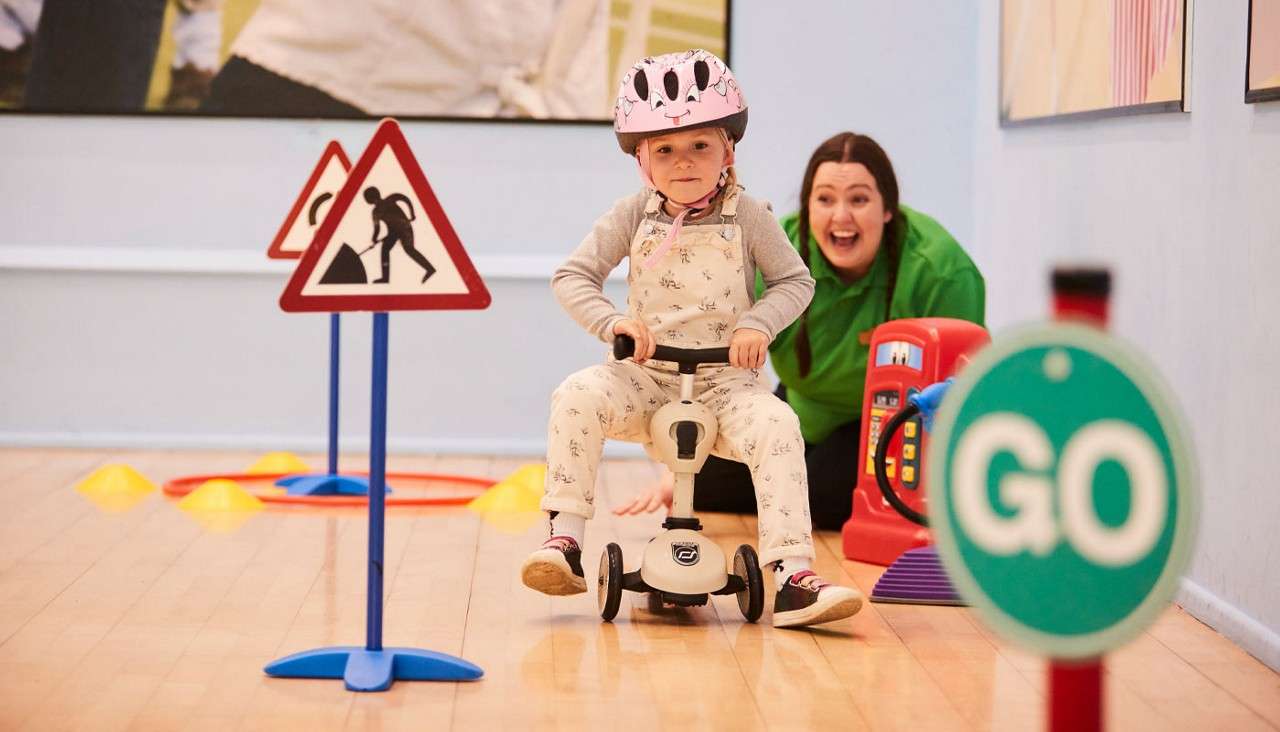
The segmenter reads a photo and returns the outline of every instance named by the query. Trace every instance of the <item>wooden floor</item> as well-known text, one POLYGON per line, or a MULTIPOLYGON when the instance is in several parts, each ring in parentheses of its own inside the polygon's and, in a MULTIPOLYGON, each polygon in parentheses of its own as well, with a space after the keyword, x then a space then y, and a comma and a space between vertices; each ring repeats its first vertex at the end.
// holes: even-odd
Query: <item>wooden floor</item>
MULTIPOLYGON (((552 599, 525 589, 518 579, 519 562, 541 539, 541 526, 514 536, 462 509, 392 509, 387 528, 385 643, 456 653, 483 667, 485 677, 469 684, 399 682, 386 694, 350 694, 339 681, 270 679, 261 670, 267 661, 302 649, 364 643, 367 527, 363 509, 271 509, 258 513, 233 533, 209 533, 157 492, 128 512, 105 514, 72 489, 75 483, 104 462, 126 462, 158 482, 180 475, 243 471, 256 455, 227 453, 0 450, 0 729, 266 729, 656 729, 1039 729, 1044 708, 1045 662, 994 640, 967 609, 869 604, 855 618, 809 631, 785 631, 744 623, 731 596, 703 608, 650 612, 643 597, 628 593, 615 623, 600 623, 593 594, 552 599)), ((1280 677, 1178 608, 1170 608, 1144 636, 1107 659, 1107 718, 1113 731, 1280 729, 1280 677)), ((601 517, 589 525, 585 550, 589 576, 605 541, 620 541, 630 569, 658 519, 601 517)), ((391 469, 463 473, 498 478, 517 468, 520 461, 467 458, 391 459, 391 469)), ((841 560, 838 535, 822 534, 817 570, 869 593, 881 569, 841 560)), ((612 503, 628 498, 654 475, 646 462, 613 462, 602 471, 602 492, 612 503)), ((727 549, 755 539, 753 518, 704 514, 709 535, 727 549)))

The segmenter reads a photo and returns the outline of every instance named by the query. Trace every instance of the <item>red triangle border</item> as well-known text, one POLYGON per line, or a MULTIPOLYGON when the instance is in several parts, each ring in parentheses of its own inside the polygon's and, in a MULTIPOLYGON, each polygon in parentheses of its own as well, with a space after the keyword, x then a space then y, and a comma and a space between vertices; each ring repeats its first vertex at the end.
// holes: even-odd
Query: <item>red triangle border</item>
POLYGON ((284 241, 311 195, 331 158, 336 156, 346 172, 350 172, 352 166, 350 161, 340 144, 335 140, 331 140, 327 145, 320 159, 268 249, 267 256, 273 259, 299 259, 303 254, 302 250, 298 252, 286 251, 282 249, 284 241))
POLYGON ((347 180, 290 279, 279 300, 282 309, 289 312, 343 312, 360 311, 485 309, 492 303, 490 294, 463 247, 395 120, 389 118, 381 121, 369 144, 349 174, 347 180), (382 151, 387 146, 391 147, 396 159, 468 290, 464 293, 302 295, 302 289, 382 151))

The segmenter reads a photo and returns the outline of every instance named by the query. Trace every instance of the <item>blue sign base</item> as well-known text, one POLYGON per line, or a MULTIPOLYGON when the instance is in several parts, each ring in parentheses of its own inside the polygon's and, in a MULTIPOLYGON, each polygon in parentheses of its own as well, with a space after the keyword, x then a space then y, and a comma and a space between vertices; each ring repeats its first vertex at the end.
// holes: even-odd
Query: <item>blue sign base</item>
POLYGON ((347 690, 362 692, 386 691, 395 680, 447 681, 463 681, 479 679, 484 673, 481 668, 461 658, 428 650, 395 647, 375 650, 352 646, 340 646, 307 650, 284 657, 270 663, 263 670, 272 677, 344 679, 347 690))
MULTIPOLYGON (((288 495, 369 495, 369 479, 365 477, 328 474, 309 474, 288 476, 277 480, 275 485, 287 488, 288 495)), ((384 493, 389 494, 394 491, 387 485, 384 493)))
MULTIPOLYGON (((365 492, 368 496, 369 532, 366 645, 321 648, 301 652, 273 661, 263 669, 269 676, 292 678, 343 678, 347 689, 354 691, 384 691, 396 680, 433 680, 450 681, 475 680, 483 675, 483 670, 468 661, 442 653, 410 648, 384 648, 382 644, 386 471, 387 364, 389 333, 387 313, 375 313, 373 323, 373 353, 369 479, 365 484, 365 492)), ((316 477, 338 480, 362 480, 336 475, 336 452, 331 451, 330 474, 323 476, 299 476, 295 484, 316 477)))

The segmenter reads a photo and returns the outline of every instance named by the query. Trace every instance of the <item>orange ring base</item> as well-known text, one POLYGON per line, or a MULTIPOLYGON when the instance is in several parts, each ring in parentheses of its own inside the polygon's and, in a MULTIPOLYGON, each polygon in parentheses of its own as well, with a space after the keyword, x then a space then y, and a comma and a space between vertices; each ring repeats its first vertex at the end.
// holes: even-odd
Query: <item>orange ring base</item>
MULTIPOLYGON (((406 472, 386 472, 386 481, 396 491, 387 495, 385 501, 387 506, 442 506, 467 504, 498 482, 491 479, 460 475, 406 472), (441 490, 428 487, 424 496, 420 490, 408 490, 412 482, 455 484, 458 488, 441 490)), ((275 481, 283 477, 299 473, 240 473, 236 474, 213 474, 184 476, 171 479, 163 484, 163 492, 167 495, 180 498, 190 493, 206 481, 216 479, 231 480, 241 484, 250 493, 266 503, 317 506, 363 506, 368 504, 368 496, 334 495, 323 496, 291 495, 275 485, 275 481), (254 487, 255 482, 266 487, 254 487)), ((366 477, 369 473, 348 471, 341 474, 366 477)))

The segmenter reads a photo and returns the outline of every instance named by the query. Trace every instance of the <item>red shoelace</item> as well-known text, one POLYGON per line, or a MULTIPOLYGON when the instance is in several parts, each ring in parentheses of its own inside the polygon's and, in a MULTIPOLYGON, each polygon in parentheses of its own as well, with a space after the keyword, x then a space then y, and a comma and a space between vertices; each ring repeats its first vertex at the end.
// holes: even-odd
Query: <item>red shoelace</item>
POLYGON ((544 542, 541 548, 545 549, 548 548, 555 549, 562 552, 567 552, 579 548, 578 544, 572 537, 566 536, 553 536, 544 542))
POLYGON ((805 590, 815 592, 819 591, 830 583, 824 580, 814 572, 810 570, 801 570, 791 575, 788 579, 788 583, 799 587, 805 590))

